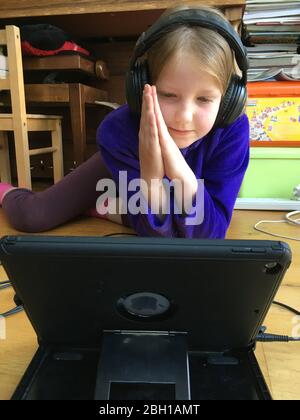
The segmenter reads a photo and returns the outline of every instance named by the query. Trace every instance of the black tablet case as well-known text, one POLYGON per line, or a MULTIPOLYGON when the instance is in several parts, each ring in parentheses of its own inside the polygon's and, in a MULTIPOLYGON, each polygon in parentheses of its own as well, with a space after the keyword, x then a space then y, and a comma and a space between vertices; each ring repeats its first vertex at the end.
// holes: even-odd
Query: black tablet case
POLYGON ((238 240, 204 240, 172 238, 14 236, 5 236, 0 243, 0 259, 37 334, 39 348, 14 394, 13 399, 44 399, 171 400, 176 399, 185 400, 269 400, 271 396, 254 355, 255 338, 291 261, 291 252, 287 243, 274 241, 238 240), (153 295, 167 299, 169 306, 162 301, 153 301, 153 295), (127 297, 142 293, 137 300, 131 300, 127 297), (131 311, 130 305, 136 302, 137 312, 131 311))

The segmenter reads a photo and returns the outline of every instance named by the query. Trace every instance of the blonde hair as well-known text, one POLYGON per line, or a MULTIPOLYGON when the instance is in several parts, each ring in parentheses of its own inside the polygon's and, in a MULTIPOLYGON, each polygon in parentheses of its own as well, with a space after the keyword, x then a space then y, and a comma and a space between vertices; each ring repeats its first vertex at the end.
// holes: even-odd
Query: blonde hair
MULTIPOLYGON (((172 58, 176 57, 180 60, 181 53, 189 53, 198 58, 201 65, 201 69, 215 77, 219 84, 223 96, 226 91, 231 78, 235 71, 236 66, 233 52, 225 39, 216 31, 198 26, 181 25, 173 29, 171 29, 164 35, 147 51, 146 56, 148 62, 151 82, 155 84, 166 62, 172 58)), ((187 4, 173 7, 165 11, 161 16, 167 16, 180 10, 194 9, 209 11, 226 20, 223 14, 218 10, 209 6, 199 5, 185 5, 187 4)))

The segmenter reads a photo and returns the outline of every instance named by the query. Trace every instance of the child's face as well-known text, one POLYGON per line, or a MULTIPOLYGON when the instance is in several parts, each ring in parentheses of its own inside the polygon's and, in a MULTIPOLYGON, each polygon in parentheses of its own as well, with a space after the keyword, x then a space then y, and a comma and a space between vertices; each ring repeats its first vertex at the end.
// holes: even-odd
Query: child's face
POLYGON ((159 103, 164 120, 168 128, 169 133, 179 148, 187 147, 200 138, 206 135, 212 128, 218 112, 222 94, 217 80, 211 75, 201 69, 201 63, 190 54, 181 55, 180 59, 176 60, 175 57, 166 63, 161 72, 156 83, 159 103))

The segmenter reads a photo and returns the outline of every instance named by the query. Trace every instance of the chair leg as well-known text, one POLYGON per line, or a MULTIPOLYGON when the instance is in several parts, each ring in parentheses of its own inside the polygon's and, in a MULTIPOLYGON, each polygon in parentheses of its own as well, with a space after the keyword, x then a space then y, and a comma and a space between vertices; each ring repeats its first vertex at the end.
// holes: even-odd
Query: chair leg
POLYGON ((28 134, 27 129, 21 125, 16 125, 14 132, 15 142, 16 161, 18 180, 18 186, 25 188, 32 189, 31 176, 30 166, 29 145, 28 134))
POLYGON ((56 130, 51 132, 52 142, 52 146, 56 148, 56 150, 53 154, 53 163, 54 183, 55 183, 62 179, 64 176, 63 154, 62 143, 62 137, 61 122, 59 119, 56 123, 56 130))
POLYGON ((73 141, 74 159, 77 165, 79 165, 84 162, 85 158, 86 142, 86 133, 85 110, 85 106, 84 93, 82 88, 80 84, 69 84, 69 93, 70 109, 73 141))
POLYGON ((0 178, 2 182, 12 183, 11 182, 11 173, 9 156, 8 137, 8 133, 3 131, 0 131, 0 178))

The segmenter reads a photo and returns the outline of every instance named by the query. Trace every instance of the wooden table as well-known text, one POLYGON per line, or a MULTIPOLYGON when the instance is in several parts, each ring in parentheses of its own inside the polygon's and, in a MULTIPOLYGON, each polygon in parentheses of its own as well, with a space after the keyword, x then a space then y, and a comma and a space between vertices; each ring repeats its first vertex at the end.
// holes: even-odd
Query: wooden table
MULTIPOLYGON (((18 0, 12 0, 8 3, 4 0, 0 0, 0 8, 1 16, 5 17, 20 16, 28 16, 29 14, 32 16, 60 15, 76 13, 81 14, 93 12, 95 13, 108 12, 119 12, 133 10, 147 10, 170 7, 174 5, 174 0, 102 0, 100 2, 97 0, 82 0, 75 2, 71 0, 66 0, 62 3, 61 0, 52 0, 51 2, 48 0, 26 0, 26 2, 21 2, 18 0)), ((193 0, 195 4, 202 3, 213 6, 226 8, 239 7, 245 5, 245 0, 215 0, 197 1, 193 0)))
MULTIPOLYGON (((140 35, 143 31, 157 19, 165 9, 174 6, 174 0, 83 0, 77 1, 67 0, 63 2, 60 0, 32 0, 21 1, 17 0, 0 0, 0 23, 20 25, 22 24, 47 23, 58 26, 67 32, 80 39, 107 37, 124 37, 140 35)), ((238 32, 239 31, 245 5, 245 0, 194 0, 194 4, 203 4, 217 7, 223 10, 225 15, 238 32)))
MULTIPOLYGON (((37 348, 35 334, 24 312, 7 319, 7 340, 0 340, 0 399, 9 399, 26 369, 37 348)), ((257 343, 256 355, 274 399, 284 399, 295 400, 300 399, 300 343, 269 343, 265 344, 257 343)), ((280 219, 284 213, 280 212, 256 211, 236 210, 233 215, 232 222, 227 235, 227 239, 272 239, 272 237, 253 230, 253 224, 262 219, 280 219)), ((133 231, 125 227, 106 221, 93 218, 82 218, 46 233, 52 235, 73 235, 86 236, 103 235, 111 233, 127 233, 133 231)), ((293 254, 293 261, 278 292, 276 299, 300 310, 300 242, 286 240, 292 248, 293 254)), ((294 319, 299 325, 298 331, 300 336, 300 320, 296 320, 293 315, 287 311, 276 306, 272 306, 264 323, 268 328, 269 332, 288 335, 292 335, 292 328, 298 325, 292 323, 294 319)), ((13 291, 8 289, 0 292, 0 313, 12 307, 13 291)), ((300 236, 297 228, 283 224, 266 227, 289 236, 300 236)), ((17 234, 18 232, 8 226, 6 219, 0 208, 0 235, 9 234, 17 234)), ((6 280, 6 275, 0 266, 0 281, 6 280)))

